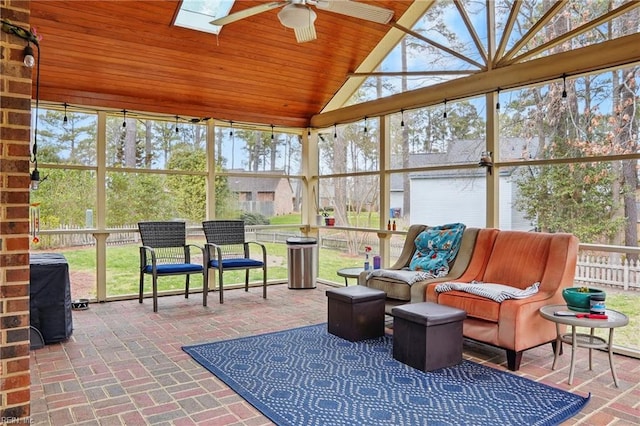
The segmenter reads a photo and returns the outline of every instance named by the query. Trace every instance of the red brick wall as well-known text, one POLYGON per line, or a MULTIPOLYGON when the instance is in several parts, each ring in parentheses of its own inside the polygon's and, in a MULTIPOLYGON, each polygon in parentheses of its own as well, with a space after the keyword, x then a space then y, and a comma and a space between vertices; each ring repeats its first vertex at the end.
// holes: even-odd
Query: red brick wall
MULTIPOLYGON (((0 313, 0 419, 17 422, 21 419, 24 423, 30 414, 29 322, 29 155, 31 100, 31 83, 32 71, 22 64, 25 42, 15 35, 0 32, 0 67, 2 71, 0 79, 0 313)), ((29 28, 29 1, 0 0, 0 17, 24 28, 29 28)))

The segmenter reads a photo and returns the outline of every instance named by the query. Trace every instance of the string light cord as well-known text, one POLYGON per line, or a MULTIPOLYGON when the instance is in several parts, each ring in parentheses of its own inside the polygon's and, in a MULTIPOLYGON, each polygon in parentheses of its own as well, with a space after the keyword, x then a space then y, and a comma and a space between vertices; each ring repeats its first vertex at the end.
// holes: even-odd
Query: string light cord
MULTIPOLYGON (((230 131, 232 133, 236 124, 241 128, 244 126, 251 127, 261 127, 268 131, 271 126, 263 123, 247 122, 211 117, 202 117, 204 118, 179 119, 195 124, 212 119, 216 121, 229 123, 230 131)), ((497 111, 501 110, 500 99, 501 92, 506 88, 501 86, 488 91, 461 97, 445 98, 440 102, 444 102, 444 110, 443 117, 449 113, 450 103, 469 98, 479 94, 485 94, 493 92, 497 92, 498 99, 495 106, 497 111)), ((136 117, 154 118, 162 120, 166 120, 175 119, 175 116, 171 117, 164 114, 157 114, 145 112, 126 111, 126 114, 136 117)), ((398 112, 401 116, 401 127, 407 124, 404 119, 404 113, 410 111, 429 106, 435 105, 439 102, 434 102, 433 104, 425 105, 418 107, 406 109, 402 107, 400 110, 387 112, 389 113, 398 112)), ((114 113, 114 110, 109 109, 95 108, 77 107, 83 110, 98 112, 114 113)), ((334 137, 337 137, 337 124, 348 124, 356 122, 359 119, 356 119, 345 122, 334 122, 334 137)), ((565 73, 557 77, 566 81, 566 79, 572 75, 565 73)), ((361 119, 366 121, 369 117, 364 115, 361 119)), ((72 108, 73 105, 66 104, 72 108)), ((49 104, 54 106, 54 103, 49 104)), ((121 109, 120 112, 125 112, 121 109)))
POLYGON ((34 45, 39 46, 40 39, 37 33, 33 28, 31 31, 16 25, 5 19, 0 19, 2 31, 15 35, 22 39, 34 44, 34 45))
POLYGON ((27 29, 16 25, 5 19, 1 19, 1 30, 6 33, 15 35, 21 39, 33 44, 37 47, 36 72, 36 111, 34 135, 34 142, 32 148, 32 155, 31 162, 35 164, 37 170, 37 146, 38 124, 39 102, 40 63, 40 58, 41 54, 39 42, 41 37, 36 32, 35 28, 27 29))
POLYGON ((35 166, 36 171, 37 169, 37 142, 38 132, 39 100, 40 66, 41 53, 40 49, 39 44, 36 44, 37 50, 36 78, 36 102, 35 111, 34 136, 34 141, 32 149, 32 161, 35 166))

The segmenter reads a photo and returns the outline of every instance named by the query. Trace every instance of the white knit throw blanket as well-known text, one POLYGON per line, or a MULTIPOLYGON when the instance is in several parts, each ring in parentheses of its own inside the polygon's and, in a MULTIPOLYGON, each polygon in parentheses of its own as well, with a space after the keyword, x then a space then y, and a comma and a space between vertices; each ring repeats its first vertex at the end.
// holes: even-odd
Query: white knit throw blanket
MULTIPOLYGON (((392 279, 404 282, 410 285, 416 282, 428 279, 437 278, 432 273, 421 271, 413 271, 408 269, 396 270, 377 269, 370 272, 367 276, 367 281, 372 277, 383 277, 392 279)), ((443 271, 444 273, 440 276, 445 276, 449 271, 443 271)))
POLYGON ((435 286, 435 291, 439 293, 455 290, 467 292, 473 294, 493 300, 497 302, 501 302, 507 299, 523 299, 537 293, 541 283, 537 282, 526 288, 522 289, 501 284, 487 283, 476 281, 469 283, 445 282, 435 286))

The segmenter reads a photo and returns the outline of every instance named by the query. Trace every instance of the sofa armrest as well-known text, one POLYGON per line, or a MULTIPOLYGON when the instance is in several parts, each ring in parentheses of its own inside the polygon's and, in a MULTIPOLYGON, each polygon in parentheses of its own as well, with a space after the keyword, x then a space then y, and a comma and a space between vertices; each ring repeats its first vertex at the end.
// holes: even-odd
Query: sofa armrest
MULTIPOLYGON (((417 236, 429 226, 421 224, 414 224, 409 227, 405 239, 402 251, 399 257, 393 265, 384 269, 395 270, 400 270, 406 267, 408 267, 415 251, 415 246, 414 241, 417 236)), ((358 277, 358 285, 367 286, 367 277, 370 271, 362 271, 358 277)))
POLYGON ((409 266, 410 263, 415 251, 415 245, 414 241, 421 232, 429 227, 426 225, 417 224, 415 225, 411 225, 408 230, 406 235, 405 240, 402 251, 396 262, 389 269, 399 270, 409 266))
POLYGON ((527 349, 554 340, 556 336, 556 329, 555 324, 543 318, 539 313, 539 309, 544 306, 563 303, 561 293, 541 292, 524 299, 515 299, 502 302, 498 323, 498 346, 518 351, 527 349))
POLYGON ((410 303, 419 303, 427 301, 432 301, 427 299, 427 288, 432 285, 434 286, 438 283, 450 281, 454 279, 451 275, 448 275, 444 277, 430 279, 417 282, 411 285, 411 299, 410 303))
POLYGON ((367 281, 367 277, 369 273, 369 271, 365 271, 367 270, 360 272, 359 276, 358 277, 358 285, 365 286, 366 286, 367 281))

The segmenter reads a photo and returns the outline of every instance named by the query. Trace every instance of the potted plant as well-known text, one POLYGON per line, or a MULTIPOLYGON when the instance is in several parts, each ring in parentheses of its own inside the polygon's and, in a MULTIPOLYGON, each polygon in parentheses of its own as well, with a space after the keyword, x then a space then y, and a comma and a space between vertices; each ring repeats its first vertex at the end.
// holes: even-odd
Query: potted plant
POLYGON ((330 211, 334 211, 332 210, 334 209, 326 207, 322 209, 322 214, 324 217, 325 225, 328 226, 334 226, 335 224, 335 219, 334 217, 330 215, 330 211))
POLYGON ((570 287, 563 289, 562 295, 567 305, 568 309, 580 312, 589 312, 591 307, 591 297, 595 295, 602 297, 606 297, 606 293, 602 290, 594 288, 590 288, 585 286, 579 287, 570 287))

